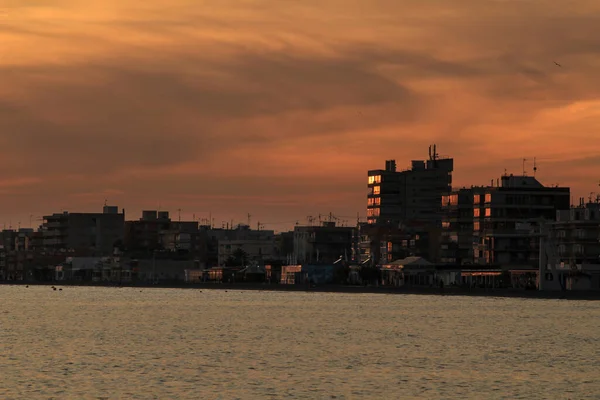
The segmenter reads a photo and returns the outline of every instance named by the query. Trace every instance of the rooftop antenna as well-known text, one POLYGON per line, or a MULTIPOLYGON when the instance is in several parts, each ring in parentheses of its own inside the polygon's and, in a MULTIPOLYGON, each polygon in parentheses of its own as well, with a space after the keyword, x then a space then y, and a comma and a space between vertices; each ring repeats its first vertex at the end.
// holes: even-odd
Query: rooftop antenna
POLYGON ((526 175, 525 164, 527 160, 526 158, 523 158, 522 163, 522 171, 524 178, 526 175))
POLYGON ((178 213, 178 221, 181 222, 181 213, 182 209, 180 208, 177 209, 178 213))
POLYGON ((533 162, 533 174, 535 178, 537 170, 536 157, 534 157, 533 162))

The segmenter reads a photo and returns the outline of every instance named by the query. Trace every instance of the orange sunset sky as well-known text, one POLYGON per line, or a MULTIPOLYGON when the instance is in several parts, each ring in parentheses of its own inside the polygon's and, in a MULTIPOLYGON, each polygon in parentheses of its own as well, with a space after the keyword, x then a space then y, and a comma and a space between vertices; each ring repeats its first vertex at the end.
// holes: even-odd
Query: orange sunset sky
POLYGON ((400 169, 414 159, 426 158, 429 144, 437 142, 439 154, 455 157, 455 185, 487 184, 505 171, 521 173, 523 158, 538 157, 538 178, 544 183, 570 185, 575 198, 600 189, 600 0, 308 0, 292 1, 270 0, 0 0, 0 195, 0 223, 25 226, 42 215, 63 210, 88 212, 100 210, 105 200, 127 210, 127 219, 138 219, 142 209, 182 210, 182 219, 205 218, 211 211, 217 225, 229 220, 246 221, 246 213, 252 213, 252 225, 263 220, 267 228, 280 230, 308 216, 329 213, 345 216, 365 215, 367 170, 383 167, 386 159, 395 158, 400 169))

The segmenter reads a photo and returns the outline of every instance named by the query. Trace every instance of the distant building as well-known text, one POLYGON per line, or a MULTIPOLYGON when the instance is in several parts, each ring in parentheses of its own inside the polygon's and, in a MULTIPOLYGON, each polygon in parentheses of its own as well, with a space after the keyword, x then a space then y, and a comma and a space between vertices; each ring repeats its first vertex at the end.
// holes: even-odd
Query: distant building
POLYGON ((353 246, 354 228, 336 226, 335 222, 323 222, 322 226, 296 226, 294 230, 293 247, 294 251, 290 264, 318 263, 327 264, 333 263, 341 258, 349 261, 353 253, 353 246))
POLYGON ((473 198, 473 263, 483 265, 526 265, 537 266, 539 250, 531 239, 531 232, 541 221, 554 221, 557 210, 568 209, 570 205, 570 189, 566 187, 547 187, 540 183, 535 177, 523 176, 503 175, 498 186, 480 187, 472 188, 473 198))
POLYGON ((45 250, 51 252, 68 252, 99 256, 112 254, 115 247, 122 243, 124 235, 124 222, 125 218, 124 211, 120 214, 117 207, 105 205, 103 213, 72 213, 66 212, 45 216, 42 227, 42 245, 45 250))
POLYGON ((474 220, 473 211, 474 189, 468 189, 465 188, 456 190, 447 195, 442 196, 441 206, 443 211, 441 246, 441 253, 440 262, 444 264, 472 264, 474 261, 473 250, 474 252, 474 220))
POLYGON ((430 156, 428 160, 412 161, 411 169, 396 171, 396 160, 387 160, 385 169, 368 170, 367 221, 371 224, 386 224, 397 225, 401 223, 407 224, 417 222, 430 226, 441 227, 442 214, 440 205, 442 196, 451 191, 453 166, 453 158, 440 158, 436 152, 435 144, 430 150, 430 156))
POLYGON ((142 217, 136 221, 129 221, 125 222, 124 245, 128 252, 133 253, 141 257, 150 257, 154 251, 162 250, 164 248, 163 244, 162 235, 169 230, 171 223, 168 211, 146 210, 142 212, 142 217))
POLYGON ((593 203, 591 202, 585 203, 582 198, 579 205, 568 210, 560 210, 556 211, 556 221, 552 226, 552 233, 557 247, 558 261, 568 265, 591 264, 600 264, 600 201, 593 203))

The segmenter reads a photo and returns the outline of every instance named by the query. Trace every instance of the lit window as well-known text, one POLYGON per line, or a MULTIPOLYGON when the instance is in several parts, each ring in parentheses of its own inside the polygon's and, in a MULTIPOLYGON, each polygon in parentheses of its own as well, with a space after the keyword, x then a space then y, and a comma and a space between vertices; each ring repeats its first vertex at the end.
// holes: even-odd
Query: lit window
POLYGON ((443 207, 448 205, 450 201, 449 198, 449 196, 445 195, 443 195, 442 198, 442 205, 443 207))
POLYGON ((368 184, 381 183, 381 176, 379 175, 375 175, 377 176, 369 176, 368 179, 368 184))
POLYGON ((479 208, 475 208, 473 211, 474 218, 475 217, 479 217, 480 215, 480 210, 479 208))
POLYGON ((491 217, 491 208, 486 208, 485 211, 485 216, 487 217, 491 217))
POLYGON ((491 193, 487 193, 485 196, 485 203, 490 203, 492 198, 492 197, 491 193))
POLYGON ((380 209, 378 208, 374 208, 373 211, 373 216, 380 216, 380 209))
POLYGON ((477 221, 475 222, 474 223, 474 231, 479 231, 480 229, 480 223, 481 222, 477 221))
POLYGON ((374 204, 374 200, 376 200, 372 198, 368 198, 368 206, 372 206, 374 204))
POLYGON ((377 195, 380 194, 380 186, 374 186, 373 189, 373 194, 377 195))
POLYGON ((375 198, 374 200, 374 204, 376 205, 380 205, 381 203, 381 198, 377 197, 379 198, 375 198))
POLYGON ((474 195, 474 204, 479 204, 481 200, 481 196, 479 195, 474 195))

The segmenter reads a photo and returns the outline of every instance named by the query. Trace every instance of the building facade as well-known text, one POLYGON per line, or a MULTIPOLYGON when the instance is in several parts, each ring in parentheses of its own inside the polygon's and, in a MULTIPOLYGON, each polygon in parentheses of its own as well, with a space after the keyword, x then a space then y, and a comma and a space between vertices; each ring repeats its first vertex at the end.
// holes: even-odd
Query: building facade
POLYGON ((556 212, 556 221, 552 226, 551 236, 553 236, 557 249, 558 261, 567 265, 596 264, 600 264, 600 201, 584 203, 582 198, 579 205, 568 210, 560 210, 556 212))
POLYGON ((397 172, 395 160, 387 160, 385 169, 368 170, 367 219, 368 224, 386 224, 397 225, 401 223, 407 224, 417 221, 432 226, 441 227, 442 214, 440 205, 442 196, 452 191, 452 175, 454 163, 452 158, 441 158, 437 155, 435 145, 430 150, 430 156, 428 160, 413 161, 410 169, 397 172))
POLYGON ((124 236, 125 213, 118 213, 118 208, 113 206, 105 206, 102 213, 72 213, 66 212, 45 216, 42 227, 42 246, 46 252, 67 252, 101 256, 112 254, 115 247, 122 243, 124 236))
POLYGON ((526 265, 537 266, 539 255, 539 250, 532 239, 532 231, 542 222, 554 221, 557 210, 570 208, 570 189, 566 187, 547 187, 540 183, 535 177, 525 176, 503 175, 499 181, 499 185, 495 186, 473 188, 473 234, 474 238, 473 255, 474 264, 485 265, 526 265))

